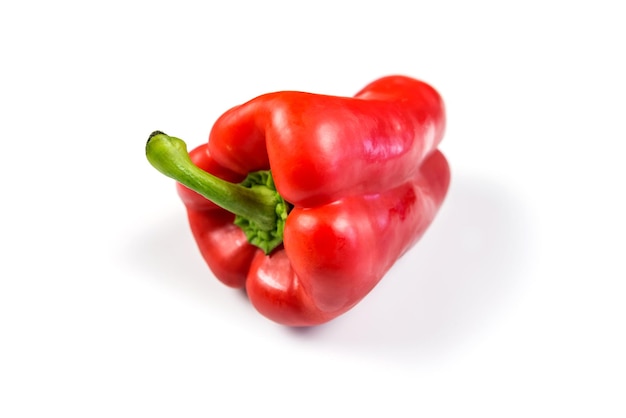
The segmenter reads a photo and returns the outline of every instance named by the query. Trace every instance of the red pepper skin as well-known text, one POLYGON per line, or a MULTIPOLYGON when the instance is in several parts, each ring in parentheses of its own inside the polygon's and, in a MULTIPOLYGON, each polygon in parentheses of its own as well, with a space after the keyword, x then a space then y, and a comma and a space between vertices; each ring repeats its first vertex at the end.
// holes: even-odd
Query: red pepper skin
POLYGON ((450 177, 447 161, 436 148, 443 138, 445 119, 443 100, 432 87, 420 81, 402 76, 391 76, 374 81, 352 98, 296 92, 267 93, 228 111, 216 121, 207 143, 190 152, 191 160, 200 168, 225 180, 237 183, 252 171, 271 170, 277 190, 293 207, 286 221, 283 244, 268 255, 248 243, 242 230, 233 224, 234 216, 182 185, 178 184, 178 192, 186 206, 191 229, 204 258, 216 277, 229 287, 246 288, 249 299, 259 312, 278 323, 293 326, 309 326, 324 323, 349 310, 371 291, 398 258, 415 244, 433 220, 447 193, 450 177))

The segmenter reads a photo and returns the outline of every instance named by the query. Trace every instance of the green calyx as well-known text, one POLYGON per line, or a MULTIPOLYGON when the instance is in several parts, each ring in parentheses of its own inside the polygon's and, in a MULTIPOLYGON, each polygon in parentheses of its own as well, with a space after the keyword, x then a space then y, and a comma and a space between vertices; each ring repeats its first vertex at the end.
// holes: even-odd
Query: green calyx
POLYGON ((268 254, 282 243, 284 228, 288 213, 291 207, 280 195, 277 191, 270 171, 261 171, 250 173, 243 182, 236 184, 225 181, 199 168, 190 160, 185 143, 181 139, 169 136, 159 131, 155 131, 150 136, 146 145, 146 156, 150 163, 160 172, 184 185, 226 210, 236 215, 234 223, 242 229, 250 243, 260 248, 268 254))
POLYGON ((282 243, 285 224, 291 206, 280 196, 276 190, 271 172, 267 171, 259 171, 250 173, 240 185, 252 189, 260 188, 266 190, 271 190, 275 192, 277 198, 277 202, 275 208, 275 228, 268 230, 262 228, 252 220, 244 216, 236 215, 234 223, 242 229, 250 243, 260 248, 267 254, 282 243))

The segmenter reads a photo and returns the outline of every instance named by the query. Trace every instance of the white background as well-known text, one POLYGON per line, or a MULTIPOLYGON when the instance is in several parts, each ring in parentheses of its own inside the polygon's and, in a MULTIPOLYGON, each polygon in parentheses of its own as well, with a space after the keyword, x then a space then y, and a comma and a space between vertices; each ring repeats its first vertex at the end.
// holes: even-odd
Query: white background
POLYGON ((542 416, 626 417, 625 278, 624 142, 626 138, 626 23, 620 1, 503 1, 257 2, 114 1, 102 2, 6 1, 0 7, 0 194, 0 417, 127 417, 328 416, 515 417, 542 416), (439 217, 421 242, 399 262, 370 295, 351 312, 322 327, 297 331, 271 323, 255 312, 241 293, 224 287, 208 271, 196 249, 172 181, 159 174, 145 160, 144 147, 148 134, 156 128, 185 139, 192 147, 204 142, 215 119, 225 110, 265 92, 289 89, 350 96, 378 77, 398 72, 428 81, 444 96, 448 110, 448 130, 442 146, 454 170, 451 191, 439 217))

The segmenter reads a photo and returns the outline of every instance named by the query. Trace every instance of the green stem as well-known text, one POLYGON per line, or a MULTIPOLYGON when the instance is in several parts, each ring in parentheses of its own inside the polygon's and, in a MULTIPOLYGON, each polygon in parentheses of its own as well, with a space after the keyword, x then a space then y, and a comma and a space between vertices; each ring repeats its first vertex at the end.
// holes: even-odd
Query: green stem
POLYGON ((172 137, 157 131, 151 134, 146 145, 146 155, 148 160, 158 171, 191 189, 226 210, 237 215, 239 225, 244 218, 246 225, 251 225, 255 232, 250 233, 244 229, 247 235, 251 235, 257 236, 260 232, 265 238, 270 234, 272 243, 254 243, 250 236, 247 237, 252 243, 264 249, 267 253, 282 242, 282 230, 288 209, 288 206, 274 188, 271 174, 267 172, 265 184, 251 184, 245 181, 241 184, 230 183, 206 172, 195 165, 190 159, 185 142, 178 138, 172 137))

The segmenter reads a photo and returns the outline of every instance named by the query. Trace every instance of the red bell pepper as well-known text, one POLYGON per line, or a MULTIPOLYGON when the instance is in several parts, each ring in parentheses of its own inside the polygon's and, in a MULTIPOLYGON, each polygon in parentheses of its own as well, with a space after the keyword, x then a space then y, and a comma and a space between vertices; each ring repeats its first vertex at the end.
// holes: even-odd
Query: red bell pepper
POLYGON ((429 226, 445 197, 450 179, 448 163, 437 147, 443 136, 445 119, 442 98, 432 87, 420 81, 401 76, 391 76, 374 81, 353 97, 338 97, 290 91, 265 94, 228 111, 217 120, 211 131, 208 142, 188 153, 182 140, 157 132, 151 135, 146 147, 147 158, 160 171, 179 182, 178 191, 186 207, 192 232, 203 256, 214 275, 226 285, 237 288, 245 287, 250 301, 262 314, 279 323, 292 326, 308 326, 324 323, 349 310, 371 291, 399 257, 415 244, 429 226))

